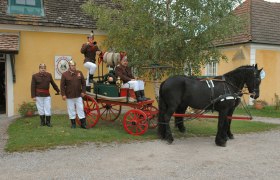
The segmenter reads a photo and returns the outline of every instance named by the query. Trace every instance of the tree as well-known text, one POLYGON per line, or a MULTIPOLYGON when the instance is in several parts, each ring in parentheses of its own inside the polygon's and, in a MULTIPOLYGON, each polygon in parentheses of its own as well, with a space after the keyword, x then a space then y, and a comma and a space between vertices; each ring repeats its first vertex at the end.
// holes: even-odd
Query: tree
MULTIPOLYGON (((153 64, 170 65, 174 68, 164 71, 164 73, 183 74, 187 71, 192 75, 200 73, 201 67, 210 62, 216 61, 217 62, 221 59, 227 60, 215 46, 215 41, 228 38, 242 29, 242 19, 234 15, 232 11, 235 7, 241 3, 240 0, 107 0, 106 5, 96 0, 90 0, 81 7, 85 12, 96 20, 97 24, 97 28, 106 32, 108 37, 104 42, 105 47, 113 48, 116 51, 126 51, 131 65, 137 68, 138 72, 142 74, 141 70, 146 70, 136 67, 147 66, 153 64)), ((160 82, 154 81, 155 94, 158 101, 158 93, 160 82)), ((156 78, 161 78, 161 74, 156 78)), ((155 74, 149 73, 150 76, 155 74)))
POLYGON ((95 19, 97 23, 97 28, 106 32, 108 37, 104 42, 104 46, 113 48, 117 51, 126 51, 133 66, 138 67, 155 63, 160 64, 168 64, 173 66, 176 74, 182 74, 188 68, 192 68, 193 73, 198 74, 200 71, 200 67, 213 60, 219 61, 221 59, 225 59, 215 46, 214 41, 220 39, 232 36, 241 29, 241 19, 235 16, 232 11, 240 2, 240 0, 145 0, 108 0, 106 4, 102 4, 95 0, 90 0, 82 6, 84 11, 95 19))

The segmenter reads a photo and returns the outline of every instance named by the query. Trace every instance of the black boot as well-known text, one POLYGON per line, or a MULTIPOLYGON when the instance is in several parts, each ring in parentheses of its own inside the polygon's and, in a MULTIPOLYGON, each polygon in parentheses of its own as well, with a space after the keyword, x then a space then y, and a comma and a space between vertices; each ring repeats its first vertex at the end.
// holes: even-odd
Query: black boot
POLYGON ((86 86, 86 90, 87 92, 91 92, 91 86, 86 86))
POLYGON ((91 74, 89 74, 89 83, 93 83, 93 75, 91 74))
POLYGON ((144 100, 141 96, 141 95, 140 91, 135 91, 135 93, 137 101, 138 102, 144 101, 144 100))
POLYGON ((150 100, 150 98, 146 98, 145 95, 144 90, 140 90, 140 94, 143 100, 145 101, 150 100))
POLYGON ((87 129, 86 124, 86 119, 84 118, 82 119, 80 119, 81 124, 81 128, 86 129, 87 129))
POLYGON ((74 119, 70 119, 71 121, 71 128, 76 128, 76 120, 74 119))
POLYGON ((45 120, 45 115, 40 115, 41 124, 39 125, 44 126, 46 125, 45 120))
POLYGON ((51 122, 51 116, 46 116, 46 124, 48 127, 52 127, 51 122))

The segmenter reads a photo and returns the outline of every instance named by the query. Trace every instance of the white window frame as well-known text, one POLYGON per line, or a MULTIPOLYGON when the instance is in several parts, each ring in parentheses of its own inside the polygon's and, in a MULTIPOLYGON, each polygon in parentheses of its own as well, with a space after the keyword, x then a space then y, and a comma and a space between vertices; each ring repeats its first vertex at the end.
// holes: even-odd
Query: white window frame
POLYGON ((211 62, 207 64, 205 70, 205 75, 208 76, 217 76, 218 63, 216 62, 211 62))

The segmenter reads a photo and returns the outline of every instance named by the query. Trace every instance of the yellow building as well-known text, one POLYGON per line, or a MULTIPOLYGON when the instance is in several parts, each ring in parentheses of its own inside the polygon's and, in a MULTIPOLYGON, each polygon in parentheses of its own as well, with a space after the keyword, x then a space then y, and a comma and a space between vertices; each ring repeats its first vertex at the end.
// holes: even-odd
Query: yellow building
MULTIPOLYGON (((28 102, 32 101, 30 92, 31 80, 31 76, 39 71, 38 67, 41 62, 47 64, 47 71, 51 73, 57 85, 60 86, 60 78, 55 78, 57 69, 56 59, 65 57, 73 59, 77 62, 77 69, 81 70, 86 77, 87 71, 83 65, 83 56, 80 52, 81 45, 87 41, 86 36, 96 27, 91 19, 83 14, 79 6, 86 1, 66 1, 60 2, 52 0, 45 1, 41 0, 29 1, 25 1, 25 4, 20 1, 14 0, 0 1, 0 54, 1 76, 3 79, 4 88, 5 96, 1 96, 1 114, 5 114, 9 117, 17 114, 18 106, 24 101, 28 102), (2 101, 5 97, 5 102, 2 101)), ((65 112, 66 108, 66 103, 62 100, 61 96, 54 96, 55 92, 51 86, 50 90, 52 98, 52 107, 54 112, 65 112)), ((94 31, 96 43, 102 42, 105 37, 105 32, 94 31)))
MULTIPOLYGON (((44 62, 47 66, 47 71, 50 72, 58 86, 60 83, 60 79, 56 77, 57 65, 56 63, 59 58, 73 58, 77 63, 77 68, 86 75, 87 71, 83 66, 83 56, 80 52, 81 45, 86 42, 86 36, 94 29, 95 39, 99 46, 106 37, 105 32, 101 32, 96 30, 95 22, 83 13, 80 7, 87 0, 72 0, 66 1, 44 0, 21 1, 17 0, 0 1, 0 74, 1 78, 0 109, 0 114, 5 114, 9 117, 17 114, 18 107, 23 101, 32 102, 30 91, 31 76, 38 71, 38 65, 44 62)), ((274 104, 274 94, 280 95, 280 86, 277 82, 280 74, 279 68, 280 58, 280 3, 270 3, 263 0, 247 0, 241 6, 237 7, 236 12, 240 14, 249 14, 248 28, 245 32, 229 40, 219 44, 222 52, 228 57, 229 61, 211 65, 206 67, 205 71, 205 75, 220 75, 242 65, 257 64, 265 69, 266 77, 262 82, 261 87, 260 99, 266 100, 270 104, 274 104)), ((52 105, 53 111, 61 113, 66 111, 66 103, 62 100, 61 96, 54 96, 55 92, 51 87, 52 105)), ((147 83, 146 88, 147 96, 154 99, 154 93, 152 83, 147 83)), ((98 2, 109 4, 106 0, 98 2)), ((103 52, 106 47, 100 47, 103 52)))
MULTIPOLYGON (((5 114, 9 117, 18 114, 18 107, 23 101, 32 102, 30 90, 32 74, 39 72, 39 64, 44 62, 47 66, 47 71, 51 73, 57 85, 60 86, 60 77, 56 78, 58 67, 57 61, 61 59, 74 59, 77 63, 77 69, 81 70, 86 77, 87 71, 83 64, 84 56, 80 53, 81 45, 87 41, 87 36, 94 29, 95 40, 102 51, 107 50, 101 45, 106 36, 105 32, 96 31, 96 26, 94 21, 83 13, 80 7, 87 0, 71 0, 67 1, 45 0, 20 1, 16 0, 0 1, 0 57, 1 93, 0 114, 5 114)), ((66 103, 62 100, 61 96, 55 96, 55 92, 50 86, 50 91, 52 98, 52 108, 54 113, 61 113, 66 112, 66 103)), ((109 5, 108 1, 103 1, 99 3, 105 3, 109 5)), ((147 89, 151 89, 151 85, 147 85, 147 89)), ((98 76, 98 71, 96 71, 94 76, 98 76)), ((106 67, 103 73, 107 73, 106 67)))
MULTIPOLYGON (((260 95, 259 99, 264 100, 272 106, 275 102, 275 94, 280 96, 280 84, 278 83, 280 75, 280 24, 280 3, 273 3, 262 0, 247 0, 234 10, 237 15, 246 15, 248 18, 247 30, 234 37, 218 44, 223 54, 228 57, 228 62, 223 61, 218 64, 211 64, 204 69, 204 75, 221 75, 238 67, 244 65, 258 64, 258 68, 263 68, 267 76, 262 80, 260 88, 260 95)), ((252 100, 247 96, 247 100, 252 104, 252 100)))

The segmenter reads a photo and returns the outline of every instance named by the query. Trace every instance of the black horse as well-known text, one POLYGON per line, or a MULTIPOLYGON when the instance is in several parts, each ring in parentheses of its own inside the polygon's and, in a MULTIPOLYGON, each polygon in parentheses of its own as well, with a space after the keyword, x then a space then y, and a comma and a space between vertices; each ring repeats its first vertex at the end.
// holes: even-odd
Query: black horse
MULTIPOLYGON (((260 74, 262 69, 258 70, 257 64, 252 66, 248 65, 246 66, 242 66, 221 76, 216 76, 213 81, 207 80, 203 80, 192 77, 182 76, 174 76, 167 79, 161 84, 159 94, 159 118, 158 133, 161 138, 166 140, 170 143, 172 143, 174 139, 169 124, 170 119, 174 112, 178 114, 184 114, 188 106, 195 109, 213 110, 218 111, 219 115, 218 120, 218 128, 215 141, 216 145, 221 146, 226 146, 227 139, 233 139, 234 137, 230 130, 231 120, 227 117, 232 115, 236 107, 240 102, 240 98, 242 95, 242 90, 245 84, 248 89, 251 97, 255 99, 259 98, 259 88, 261 81, 260 74)), ((175 124, 178 128, 180 132, 186 132, 182 117, 175 117, 175 124)))

